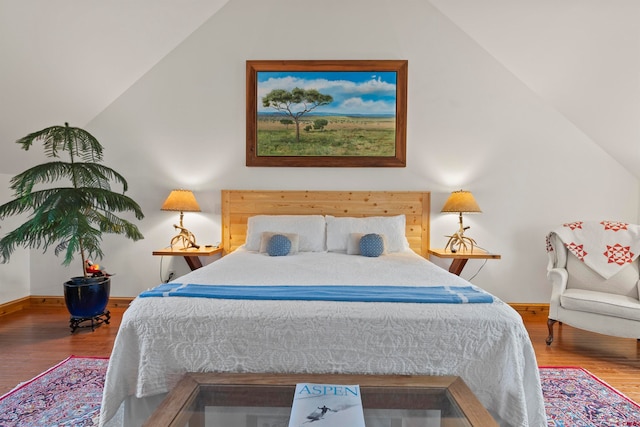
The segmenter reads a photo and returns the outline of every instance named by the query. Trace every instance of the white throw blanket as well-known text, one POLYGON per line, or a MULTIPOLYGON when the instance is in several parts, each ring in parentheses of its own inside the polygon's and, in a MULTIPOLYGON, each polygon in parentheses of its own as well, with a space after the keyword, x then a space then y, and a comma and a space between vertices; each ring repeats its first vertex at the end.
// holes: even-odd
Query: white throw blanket
POLYGON ((547 251, 552 253, 553 249, 549 243, 550 236, 555 233, 571 253, 604 278, 608 279, 617 273, 626 265, 634 261, 640 253, 640 225, 631 224, 613 221, 578 221, 567 223, 553 231, 547 236, 547 251))

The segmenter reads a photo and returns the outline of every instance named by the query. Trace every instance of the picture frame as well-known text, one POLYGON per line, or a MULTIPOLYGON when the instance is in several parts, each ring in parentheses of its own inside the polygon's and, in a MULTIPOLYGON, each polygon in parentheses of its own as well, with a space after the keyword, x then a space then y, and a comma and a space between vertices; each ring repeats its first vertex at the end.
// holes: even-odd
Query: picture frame
POLYGON ((406 167, 406 130, 408 60, 247 60, 246 65, 246 165, 273 167, 406 167))

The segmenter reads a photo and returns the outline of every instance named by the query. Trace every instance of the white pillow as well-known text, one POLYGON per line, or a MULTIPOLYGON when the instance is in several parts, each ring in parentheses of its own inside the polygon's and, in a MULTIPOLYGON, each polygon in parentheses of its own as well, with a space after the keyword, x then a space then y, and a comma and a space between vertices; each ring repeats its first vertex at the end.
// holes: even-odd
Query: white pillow
POLYGON ((260 251, 262 232, 275 232, 283 234, 289 233, 298 235, 299 239, 299 252, 321 252, 325 251, 325 218, 321 215, 258 215, 249 218, 247 225, 247 235, 245 245, 246 249, 252 251, 260 251))
POLYGON ((360 253, 360 240, 364 234, 365 233, 350 233, 348 238, 347 247, 347 254, 352 255, 359 255, 360 253))
POLYGON ((267 253, 267 248, 270 240, 272 236, 279 234, 283 235, 288 238, 291 243, 291 248, 289 251, 289 255, 296 254, 299 250, 299 238, 298 234, 292 233, 268 232, 263 232, 261 236, 261 240, 259 252, 263 253, 267 253))
POLYGON ((349 239, 351 233, 359 233, 364 234, 373 233, 380 234, 385 236, 385 248, 387 253, 400 252, 409 249, 409 243, 405 236, 406 228, 406 222, 405 215, 390 216, 384 217, 366 217, 362 218, 348 217, 337 217, 325 215, 327 235, 326 240, 327 250, 330 252, 347 252, 349 239))

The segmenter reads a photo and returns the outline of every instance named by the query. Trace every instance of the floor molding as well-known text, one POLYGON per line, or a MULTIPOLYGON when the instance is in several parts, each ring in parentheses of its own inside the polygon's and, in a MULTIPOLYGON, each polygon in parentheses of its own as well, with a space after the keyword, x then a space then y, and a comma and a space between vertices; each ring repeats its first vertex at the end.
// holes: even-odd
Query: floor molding
MULTIPOLYGON (((65 303, 64 296, 28 296, 5 303, 0 305, 0 317, 9 314, 26 309, 32 308, 61 307, 65 307, 65 303)), ((111 297, 107 307, 114 307, 125 308, 129 306, 134 297, 111 297)))
POLYGON ((523 318, 532 319, 538 319, 542 318, 547 319, 549 314, 549 303, 509 303, 510 306, 520 314, 523 318))
POLYGON ((29 308, 31 305, 30 297, 28 296, 22 298, 5 303, 0 305, 0 317, 9 314, 29 308))
MULTIPOLYGON (((31 307, 45 307, 53 305, 56 306, 65 306, 64 296, 31 296, 31 307)), ((133 301, 134 297, 110 297, 107 307, 127 307, 133 301)))

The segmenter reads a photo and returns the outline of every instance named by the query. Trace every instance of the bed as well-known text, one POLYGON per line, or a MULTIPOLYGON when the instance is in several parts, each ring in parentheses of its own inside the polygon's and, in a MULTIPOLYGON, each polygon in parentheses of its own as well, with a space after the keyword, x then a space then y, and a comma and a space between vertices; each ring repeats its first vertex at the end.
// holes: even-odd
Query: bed
POLYGON ((459 375, 502 426, 546 426, 545 412, 535 354, 520 316, 504 302, 428 261, 429 229, 429 192, 254 191, 222 190, 222 239, 224 258, 137 297, 123 316, 108 368, 99 425, 140 425, 184 372, 304 372, 323 373, 459 375), (415 288, 430 295, 416 303, 404 294, 415 288), (276 240, 288 249, 283 253, 272 253, 276 240), (348 289, 358 295, 347 299, 335 296, 348 289), (369 298, 386 290, 392 291, 381 299, 369 298), (222 289, 232 294, 209 295, 222 289))

